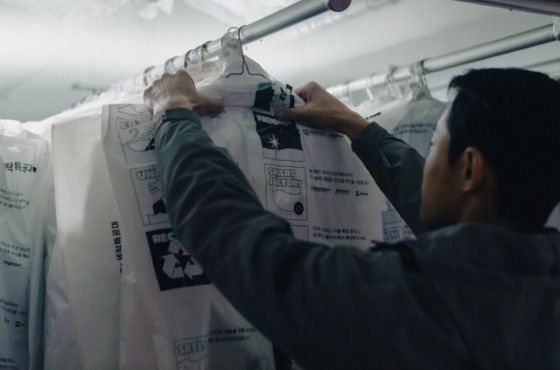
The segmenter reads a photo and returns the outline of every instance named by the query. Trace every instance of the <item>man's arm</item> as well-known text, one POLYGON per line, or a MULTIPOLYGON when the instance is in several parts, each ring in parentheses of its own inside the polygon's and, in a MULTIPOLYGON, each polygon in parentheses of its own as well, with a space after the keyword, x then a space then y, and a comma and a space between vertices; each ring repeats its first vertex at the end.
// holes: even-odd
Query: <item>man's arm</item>
POLYGON ((179 79, 166 74, 145 92, 146 105, 156 114, 166 112, 156 131, 156 147, 161 180, 171 224, 179 240, 200 264, 216 286, 247 319, 276 345, 307 369, 327 369, 388 367, 413 363, 415 352, 406 338, 413 338, 419 333, 425 338, 439 335, 424 313, 417 299, 427 300, 434 293, 420 283, 414 256, 417 250, 414 242, 403 242, 396 246, 366 250, 349 247, 334 247, 297 240, 293 236, 289 223, 264 209, 244 176, 225 149, 216 147, 201 126, 199 118, 190 108, 198 106, 200 112, 219 111, 220 104, 198 94, 193 84, 180 80, 188 75, 178 71, 179 79), (180 90, 170 95, 174 89, 180 90))
POLYGON ((352 148, 365 165, 379 187, 403 218, 414 233, 418 236, 426 230, 420 219, 421 191, 424 164, 425 160, 416 150, 401 140, 391 135, 377 123, 371 122, 352 143, 352 148))
POLYGON ((306 368, 365 368, 388 361, 394 361, 392 356, 386 356, 387 347, 398 352, 400 332, 394 329, 395 323, 405 323, 417 310, 413 294, 409 293, 407 277, 408 271, 398 250, 365 251, 349 247, 333 247, 296 240, 288 223, 279 217, 264 210, 243 174, 224 149, 216 147, 201 126, 197 115, 186 109, 167 110, 156 132, 156 144, 162 186, 166 195, 168 213, 175 232, 184 247, 193 255, 220 290, 243 315, 274 343, 306 368))
POLYGON ((392 136, 385 130, 375 123, 370 124, 357 113, 352 111, 318 84, 312 82, 294 91, 306 102, 305 106, 277 111, 277 118, 295 120, 315 127, 334 130, 346 135, 352 140, 352 148, 362 161, 380 188, 417 236, 426 230, 420 221, 421 189, 424 160, 419 153, 403 141, 392 136))

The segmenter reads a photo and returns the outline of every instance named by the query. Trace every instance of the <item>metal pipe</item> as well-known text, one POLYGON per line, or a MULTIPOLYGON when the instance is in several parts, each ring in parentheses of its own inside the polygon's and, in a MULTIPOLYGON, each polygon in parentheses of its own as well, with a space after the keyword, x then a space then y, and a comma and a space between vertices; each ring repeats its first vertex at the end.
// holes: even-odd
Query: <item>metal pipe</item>
MULTIPOLYGON (((303 0, 248 25, 241 27, 239 33, 240 40, 243 44, 247 44, 295 24, 304 20, 328 11, 342 12, 350 6, 352 0, 303 0)), ((170 59, 163 65, 146 69, 143 74, 121 82, 116 87, 125 90, 131 87, 145 85, 147 81, 151 81, 157 76, 161 76, 166 71, 183 69, 186 61, 189 64, 196 64, 219 56, 221 49, 221 38, 206 43, 198 47, 187 52, 185 56, 176 56, 170 59)))
POLYGON ((253 23, 247 26, 241 28, 241 42, 244 44, 252 42, 265 36, 322 13, 328 10, 339 12, 346 10, 350 6, 351 0, 330 0, 328 1, 301 1, 253 23))
POLYGON ((536 46, 557 40, 553 24, 549 25, 484 44, 457 52, 445 55, 437 58, 426 60, 424 66, 426 72, 434 72, 472 62, 501 55, 536 46))
POLYGON ((473 3, 479 5, 485 5, 505 8, 510 10, 515 9, 523 11, 533 12, 551 15, 551 14, 560 15, 560 5, 557 1, 545 0, 460 0, 458 1, 473 3))
MULTIPOLYGON (((418 62, 424 67, 424 73, 431 73, 485 59, 532 47, 548 43, 559 39, 558 27, 552 24, 528 31, 469 48, 452 53, 418 62)), ((339 98, 347 95, 352 92, 367 89, 368 87, 381 86, 386 82, 387 77, 387 73, 379 73, 363 78, 351 81, 344 84, 329 87, 328 91, 339 98)), ((394 81, 404 80, 411 77, 410 71, 410 67, 398 67, 391 75, 391 80, 394 81)))

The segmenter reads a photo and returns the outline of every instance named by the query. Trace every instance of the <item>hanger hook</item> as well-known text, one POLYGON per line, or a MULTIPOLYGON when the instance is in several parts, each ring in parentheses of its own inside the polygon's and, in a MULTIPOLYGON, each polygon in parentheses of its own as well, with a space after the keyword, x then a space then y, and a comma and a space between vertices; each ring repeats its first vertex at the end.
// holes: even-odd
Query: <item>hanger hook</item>
POLYGON ((264 78, 264 79, 268 81, 269 79, 268 77, 262 74, 258 73, 253 73, 251 72, 247 63, 245 57, 243 50, 243 44, 241 40, 241 31, 244 26, 245 28, 245 25, 241 26, 237 30, 238 39, 241 50, 242 68, 241 72, 237 73, 233 72, 227 75, 226 79, 233 75, 242 75, 245 71, 246 70, 249 75, 256 76, 260 76, 264 78))
POLYGON ((148 81, 149 73, 153 68, 154 70, 154 66, 150 66, 146 67, 143 73, 143 80, 144 86, 148 86, 149 85, 148 81))
MULTIPOLYGON (((230 27, 222 37, 221 40, 221 45, 223 48, 224 44, 224 38, 229 37, 230 33, 234 30, 239 30, 239 27, 230 27)), ((238 36, 239 38, 239 35, 238 36)))
POLYGON ((417 63, 417 67, 420 71, 420 80, 421 86, 428 86, 426 76, 426 70, 424 65, 425 61, 425 60, 426 59, 422 60, 417 63))
POLYGON ((237 31, 238 37, 238 38, 240 45, 240 46, 243 51, 243 43, 241 39, 241 32, 244 27, 246 27, 246 25, 243 25, 239 27, 237 31))
POLYGON ((368 82, 368 84, 365 89, 369 100, 372 101, 376 100, 375 99, 375 97, 372 91, 371 92, 371 87, 368 82))
POLYGON ((170 57, 164 64, 164 71, 168 73, 174 73, 175 71, 175 69, 173 65, 174 57, 170 57))
POLYGON ((184 64, 183 68, 186 69, 187 69, 189 61, 189 54, 191 50, 188 50, 184 55, 183 60, 184 64))
POLYGON ((393 76, 398 67, 396 65, 390 64, 388 67, 387 72, 385 77, 384 86, 387 88, 393 81, 393 76))

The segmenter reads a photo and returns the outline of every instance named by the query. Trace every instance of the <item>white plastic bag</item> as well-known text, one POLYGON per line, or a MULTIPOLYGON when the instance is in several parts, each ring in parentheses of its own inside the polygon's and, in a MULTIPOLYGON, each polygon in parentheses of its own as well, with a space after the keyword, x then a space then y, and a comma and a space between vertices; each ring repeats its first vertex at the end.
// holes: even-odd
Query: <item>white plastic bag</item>
POLYGON ((125 235, 122 291, 121 300, 121 368, 127 369, 146 368, 189 368, 203 369, 250 368, 256 365, 266 369, 273 365, 272 348, 269 342, 259 333, 238 313, 231 306, 216 289, 193 259, 181 250, 170 227, 161 194, 153 144, 153 124, 151 116, 143 106, 129 105, 111 105, 104 114, 107 120, 105 147, 111 178, 122 218, 121 228, 125 235))
POLYGON ((51 124, 55 190, 55 203, 58 233, 47 260, 45 323, 45 369, 71 368, 76 369, 118 369, 119 343, 121 244, 118 225, 120 220, 101 147, 101 105, 103 101, 141 101, 142 89, 135 89, 124 93, 109 92, 101 95, 99 99, 61 113, 40 124, 51 124))
MULTIPOLYGON (((380 106, 376 104, 367 102, 363 104, 358 110, 369 122, 375 121, 393 135, 403 140, 419 152, 423 157, 427 157, 433 132, 439 119, 448 104, 432 98, 427 87, 417 87, 410 100, 396 100, 380 106)), ((387 199, 386 206, 380 211, 383 222, 383 241, 396 241, 416 237, 394 207, 387 199)))
POLYGON ((114 241, 113 224, 120 222, 101 149, 101 117, 100 106, 80 115, 57 119, 52 129, 53 156, 58 234, 55 247, 56 256, 60 256, 55 267, 51 266, 48 287, 60 292, 59 297, 49 295, 50 299, 61 301, 48 301, 52 308, 49 312, 48 335, 46 342, 46 367, 54 369, 63 366, 73 368, 115 368, 118 361, 118 331, 120 280, 120 261, 114 241))
POLYGON ((38 369, 42 367, 42 338, 43 316, 44 278, 43 264, 44 252, 45 214, 46 198, 49 190, 48 175, 50 158, 47 141, 39 136, 25 129, 23 125, 15 121, 0 120, 0 284, 0 367, 7 369, 38 369))
MULTIPOLYGON (((143 105, 111 105, 104 107, 104 149, 125 235, 123 273, 121 297, 121 367, 127 369, 143 368, 178 369, 273 369, 275 363, 271 344, 246 321, 213 286, 193 259, 182 248, 174 238, 163 203, 154 148, 150 145, 155 129, 151 117, 143 105)), ((332 244, 347 244, 365 247, 381 237, 381 219, 370 218, 370 208, 384 203, 384 199, 366 169, 352 151, 348 139, 336 133, 304 127, 291 122, 282 122, 273 117, 273 109, 301 104, 286 85, 274 81, 254 62, 232 54, 222 74, 199 90, 205 95, 223 100, 226 108, 222 115, 203 118, 203 126, 217 145, 226 147, 245 174, 265 207, 289 220, 298 238, 332 244)))

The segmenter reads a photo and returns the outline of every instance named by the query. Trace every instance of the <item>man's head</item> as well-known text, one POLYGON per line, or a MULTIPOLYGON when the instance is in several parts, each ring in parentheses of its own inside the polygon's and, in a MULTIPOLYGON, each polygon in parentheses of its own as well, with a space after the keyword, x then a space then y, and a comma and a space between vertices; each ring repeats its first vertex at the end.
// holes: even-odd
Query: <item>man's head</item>
POLYGON ((422 219, 431 227, 435 228, 463 221, 479 221, 501 224, 520 230, 534 230, 542 227, 553 208, 560 200, 560 84, 543 74, 519 69, 485 69, 469 71, 466 75, 455 77, 450 84, 450 90, 456 91, 456 96, 451 106, 441 118, 433 138, 433 146, 427 159, 422 190, 422 219))

